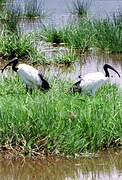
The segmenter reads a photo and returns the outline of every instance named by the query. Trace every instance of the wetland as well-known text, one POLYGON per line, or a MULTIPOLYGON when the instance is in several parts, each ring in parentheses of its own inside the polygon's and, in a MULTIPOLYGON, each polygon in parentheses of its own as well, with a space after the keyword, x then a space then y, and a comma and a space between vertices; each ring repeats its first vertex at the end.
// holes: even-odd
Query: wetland
POLYGON ((1 68, 11 59, 15 56, 19 58, 21 62, 27 63, 37 68, 51 84, 51 90, 45 93, 35 89, 32 94, 26 93, 22 82, 17 75, 8 68, 4 74, 0 74, 1 83, 0 84, 0 133, 0 179, 11 180, 31 179, 36 180, 41 179, 47 180, 60 179, 65 180, 96 179, 109 179, 118 180, 122 178, 122 153, 121 149, 122 141, 122 80, 112 72, 110 82, 101 87, 96 93, 95 97, 92 97, 88 94, 70 94, 69 90, 73 83, 78 80, 78 76, 97 71, 103 72, 103 65, 106 63, 111 64, 122 75, 122 1, 89 1, 90 5, 85 4, 85 13, 80 16, 81 4, 78 5, 77 12, 72 3, 80 1, 60 1, 56 0, 52 1, 28 1, 27 5, 24 1, 8 1, 4 6, 8 11, 1 11, 0 16, 1 21, 0 64, 1 68), (12 8, 12 17, 9 12, 12 8))

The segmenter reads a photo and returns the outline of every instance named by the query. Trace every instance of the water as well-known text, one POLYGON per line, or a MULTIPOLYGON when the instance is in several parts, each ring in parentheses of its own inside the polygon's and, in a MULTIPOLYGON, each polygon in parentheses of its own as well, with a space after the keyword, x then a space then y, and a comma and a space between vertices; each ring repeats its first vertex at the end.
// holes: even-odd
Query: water
MULTIPOLYGON (((62 78, 68 80, 70 80, 74 82, 78 81, 78 76, 81 75, 83 76, 84 75, 88 73, 99 71, 104 73, 103 66, 105 63, 109 64, 115 68, 119 73, 121 77, 117 77, 119 76, 114 72, 111 70, 109 70, 110 74, 110 82, 118 84, 121 89, 122 87, 122 54, 114 54, 116 53, 111 54, 100 52, 86 52, 84 56, 78 57, 74 64, 69 65, 71 66, 66 66, 62 64, 56 64, 44 65, 40 65, 37 67, 36 68, 45 76, 43 77, 48 77, 49 79, 53 76, 62 78)), ((51 56, 50 53, 54 51, 56 51, 55 47, 51 47, 47 45, 44 50, 45 52, 46 50, 47 55, 51 56)), ((7 62, 2 61, 2 58, 0 61, 0 68, 4 67, 7 62)))
MULTIPOLYGON (((52 64, 47 66, 40 66, 39 69, 45 76, 52 77, 50 76, 60 77, 67 80, 70 80, 74 82, 78 81, 78 76, 80 75, 84 75, 88 73, 99 71, 104 73, 103 66, 105 63, 109 64, 115 68, 119 73, 121 77, 117 77, 119 76, 114 72, 112 70, 108 71, 110 72, 110 82, 118 84, 121 89, 122 87, 122 54, 111 54, 99 52, 88 52, 90 53, 85 53, 85 55, 81 57, 78 57, 78 58, 75 63, 70 66, 60 65, 55 64, 57 65, 52 64)), ((47 48, 47 52, 48 52, 48 48, 46 47, 47 48)), ((53 52, 53 49, 52 50, 53 52)))
MULTIPOLYGON (((31 2, 33 4, 32 6, 39 8, 41 5, 41 8, 46 16, 44 17, 46 18, 37 19, 34 21, 21 21, 20 26, 20 30, 24 32, 27 32, 31 30, 36 30, 40 29, 41 25, 44 24, 54 24, 57 26, 61 26, 70 22, 71 20, 71 14, 72 4, 72 0, 52 0, 54 1, 46 0, 27 0, 29 1, 23 0, 13 0, 13 5, 16 9, 20 9, 23 10, 27 2, 31 2)), ((108 15, 112 15, 112 13, 117 11, 119 9, 121 12, 122 10, 122 1, 120 0, 91 0, 88 13, 90 18, 94 17, 97 18, 104 18, 108 15)), ((11 0, 7 0, 9 1, 11 0)))
POLYGON ((122 151, 104 151, 106 152, 102 152, 93 154, 88 154, 84 157, 78 159, 74 159, 62 158, 50 157, 43 159, 34 159, 36 160, 28 159, 13 159, 9 160, 1 158, 0 163, 0 180, 121 180, 122 178, 122 151))

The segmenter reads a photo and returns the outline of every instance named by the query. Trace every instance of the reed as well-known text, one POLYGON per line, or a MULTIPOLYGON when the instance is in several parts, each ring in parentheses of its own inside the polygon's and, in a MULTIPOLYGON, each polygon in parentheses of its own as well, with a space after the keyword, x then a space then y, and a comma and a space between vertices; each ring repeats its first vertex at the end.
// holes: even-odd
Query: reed
POLYGON ((1 7, 0 18, 1 25, 3 28, 3 26, 8 30, 13 32, 17 32, 19 30, 18 25, 18 24, 20 20, 21 12, 19 6, 17 7, 15 7, 13 3, 9 1, 8 2, 7 0, 5 5, 1 7))
POLYGON ((0 110, 0 141, 1 147, 5 147, 9 149, 11 147, 20 153, 26 155, 29 153, 32 155, 37 154, 44 155, 48 153, 52 154, 65 155, 80 155, 84 151, 89 151, 103 149, 111 147, 119 147, 121 141, 122 123, 121 125, 122 113, 121 105, 122 101, 121 90, 115 85, 107 84, 103 86, 97 92, 95 98, 88 95, 76 93, 77 94, 70 94, 69 89, 72 83, 62 79, 58 78, 51 78, 48 80, 51 85, 51 90, 46 93, 42 92, 36 89, 34 90, 32 95, 26 93, 23 84, 17 76, 13 76, 3 77, 0 84, 0 110))
POLYGON ((76 59, 77 55, 75 50, 71 48, 69 49, 70 48, 66 48, 62 49, 62 51, 60 50, 56 52, 53 53, 53 62, 56 63, 69 65, 73 63, 76 59))

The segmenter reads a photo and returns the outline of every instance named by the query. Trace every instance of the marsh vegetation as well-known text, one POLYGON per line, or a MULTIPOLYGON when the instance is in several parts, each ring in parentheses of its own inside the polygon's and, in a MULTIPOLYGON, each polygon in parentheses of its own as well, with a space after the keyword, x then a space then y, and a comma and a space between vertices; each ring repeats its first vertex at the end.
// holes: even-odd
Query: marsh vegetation
POLYGON ((77 94, 71 94, 69 91, 72 83, 62 79, 58 78, 50 78, 51 90, 46 93, 42 92, 37 89, 34 90, 32 95, 26 93, 23 84, 20 79, 16 76, 11 75, 9 78, 4 76, 0 84, 0 90, 1 88, 0 97, 0 125, 1 129, 0 138, 1 147, 8 149, 11 147, 16 149, 19 153, 26 154, 30 153, 35 155, 39 153, 43 155, 50 153, 54 154, 71 155, 75 156, 76 154, 80 155, 83 151, 96 150, 111 147, 119 147, 121 142, 121 132, 122 128, 121 124, 120 119, 122 119, 121 104, 122 100, 120 94, 121 92, 116 85, 107 84, 97 91, 96 96, 92 97, 88 95, 76 93, 77 94))
MULTIPOLYGON (((110 147, 119 147, 121 144, 121 139, 122 125, 120 119, 122 119, 122 113, 121 104, 122 100, 121 91, 117 85, 106 84, 99 89, 98 90, 95 97, 92 97, 88 94, 72 94, 68 91, 73 83, 74 82, 60 79, 60 77, 53 77, 49 79, 51 85, 51 89, 49 92, 45 93, 35 89, 32 95, 26 93, 21 80, 13 74, 7 77, 3 76, 1 79, 0 90, 0 140, 1 148, 8 150, 11 149, 16 149, 17 153, 28 154, 50 154, 71 155, 75 156, 76 154, 80 155, 84 151, 89 151, 107 148, 110 147)), ((34 62, 41 58, 43 63, 57 63, 70 64, 74 62, 77 55, 77 49, 81 54, 92 49, 99 49, 104 51, 122 53, 122 28, 121 13, 119 12, 117 17, 114 13, 113 15, 114 19, 112 22, 110 17, 103 19, 89 19, 87 16, 88 5, 85 6, 85 12, 79 12, 77 11, 84 8, 78 1, 73 1, 78 17, 71 23, 58 28, 54 25, 43 25, 41 29, 37 32, 29 33, 23 35, 19 28, 19 23, 23 17, 33 18, 43 14, 39 13, 39 9, 38 5, 31 7, 30 3, 22 15, 20 11, 8 10, 5 6, 0 8, 5 8, 0 15, 1 24, 0 39, 0 56, 4 58, 12 58, 16 56, 27 61, 34 62), (53 45, 66 47, 64 51, 53 54, 53 60, 49 61, 44 54, 39 52, 40 41, 51 42, 53 45)))

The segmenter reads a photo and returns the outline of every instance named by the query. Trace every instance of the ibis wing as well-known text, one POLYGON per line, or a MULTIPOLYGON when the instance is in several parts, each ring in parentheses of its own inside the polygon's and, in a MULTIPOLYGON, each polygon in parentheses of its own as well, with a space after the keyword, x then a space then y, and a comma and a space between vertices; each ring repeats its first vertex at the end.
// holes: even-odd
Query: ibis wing
POLYGON ((84 81, 81 81, 81 86, 83 91, 88 92, 95 92, 97 88, 101 87, 102 84, 105 83, 108 78, 105 77, 104 74, 97 72, 95 73, 90 73, 86 75, 83 77, 84 81))
POLYGON ((28 86, 41 86, 42 84, 42 80, 40 78, 38 74, 38 70, 37 70, 34 68, 28 65, 24 64, 20 64, 18 67, 18 71, 17 71, 19 76, 20 76, 24 83, 25 84, 28 86))

